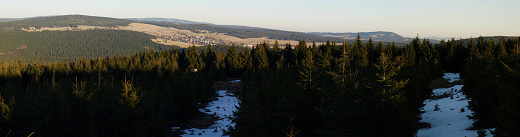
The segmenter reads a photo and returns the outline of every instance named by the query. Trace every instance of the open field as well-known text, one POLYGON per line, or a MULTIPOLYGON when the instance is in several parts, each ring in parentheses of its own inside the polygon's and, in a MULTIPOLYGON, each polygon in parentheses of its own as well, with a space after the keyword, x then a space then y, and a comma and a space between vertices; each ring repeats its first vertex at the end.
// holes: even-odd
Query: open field
MULTIPOLYGON (((244 43, 247 45, 255 45, 259 43, 261 43, 265 41, 272 43, 274 43, 275 39, 259 38, 254 38, 242 39, 240 38, 219 33, 213 33, 205 31, 201 31, 204 33, 197 33, 187 30, 182 30, 170 27, 164 27, 153 25, 141 23, 132 23, 128 25, 130 26, 121 26, 118 28, 125 30, 129 30, 133 31, 142 32, 156 36, 171 35, 180 35, 178 34, 197 36, 205 37, 209 37, 214 39, 221 40, 225 42, 238 43, 244 43)), ((279 43, 282 44, 291 43, 289 44, 294 45, 298 44, 298 41, 279 40, 279 43)))
POLYGON ((202 46, 204 45, 193 44, 182 42, 167 40, 160 38, 155 38, 157 39, 152 39, 152 41, 160 44, 172 46, 178 46, 184 48, 186 48, 194 45, 195 46, 202 46))
MULTIPOLYGON (((273 44, 275 41, 275 39, 269 39, 264 37, 260 38, 250 38, 244 39, 240 38, 219 33, 215 33, 206 31, 201 31, 201 33, 197 33, 187 30, 183 30, 170 27, 164 27, 153 25, 141 23, 131 23, 127 26, 108 27, 92 26, 80 25, 77 27, 45 27, 39 28, 31 27, 21 29, 24 31, 30 32, 53 31, 75 31, 97 29, 104 29, 123 30, 127 30, 146 33, 157 37, 166 36, 182 35, 197 36, 214 39, 215 40, 223 41, 225 43, 234 43, 237 45, 241 44, 248 45, 255 45, 261 43, 265 41, 273 44)), ((154 42, 166 45, 173 45, 183 47, 187 47, 192 45, 192 44, 184 42, 166 40, 157 38, 152 40, 154 42)), ((294 45, 298 44, 298 41, 288 40, 278 40, 279 44, 289 44, 294 45)), ((195 46, 203 46, 199 44, 195 44, 195 46)))

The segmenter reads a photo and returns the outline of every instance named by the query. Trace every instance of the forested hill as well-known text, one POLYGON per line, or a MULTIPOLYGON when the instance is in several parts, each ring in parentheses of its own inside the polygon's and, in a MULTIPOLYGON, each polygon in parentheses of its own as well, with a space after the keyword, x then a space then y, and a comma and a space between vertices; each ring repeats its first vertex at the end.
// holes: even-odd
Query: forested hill
MULTIPOLYGON (((265 37, 274 39, 285 40, 296 40, 305 39, 308 41, 313 41, 324 42, 328 40, 333 41, 343 41, 343 35, 347 35, 347 39, 353 39, 357 37, 358 32, 346 33, 316 32, 299 32, 278 30, 263 28, 246 26, 230 25, 218 25, 209 23, 192 21, 170 18, 127 18, 125 19, 141 22, 162 26, 167 27, 172 27, 180 29, 185 29, 197 32, 201 30, 205 30, 207 31, 221 33, 242 38, 256 38, 265 37)), ((405 43, 411 39, 403 37, 398 34, 392 32, 378 31, 376 32, 359 32, 362 40, 367 40, 370 38, 375 41, 405 43)))
POLYGON ((145 33, 132 31, 120 30, 110 30, 104 29, 77 31, 54 31, 32 32, 23 32, 22 28, 28 29, 30 27, 38 28, 47 27, 70 27, 74 28, 80 25, 106 27, 128 26, 132 21, 120 19, 101 17, 78 15, 65 15, 61 16, 53 16, 29 18, 21 20, 0 23, 0 61, 4 62, 11 61, 17 61, 21 60, 29 62, 37 60, 45 62, 61 62, 78 60, 83 58, 88 59, 110 57, 120 55, 129 55, 134 54, 140 51, 170 49, 174 47, 155 43, 150 40, 155 37, 145 33))
POLYGON ((0 23, 0 30, 6 31, 7 30, 12 30, 16 31, 22 28, 35 27, 35 28, 48 27, 76 27, 79 25, 98 26, 103 27, 107 27, 126 26, 133 21, 127 20, 119 19, 104 17, 89 16, 81 15, 64 15, 62 16, 50 16, 46 17, 30 18, 22 20, 0 23))
POLYGON ((23 20, 23 18, 0 18, 0 23, 3 22, 8 22, 12 21, 23 20))
POLYGON ((145 23, 166 27, 173 27, 179 29, 189 30, 195 32, 201 32, 201 30, 212 32, 221 33, 232 36, 245 39, 248 38, 260 38, 265 37, 270 39, 287 40, 295 40, 297 41, 301 39, 305 39, 308 41, 326 42, 324 41, 331 40, 342 41, 342 39, 331 37, 323 37, 318 35, 299 32, 286 31, 260 28, 246 27, 233 27, 216 25, 204 24, 187 24, 164 22, 147 22, 145 23))
POLYGON ((198 22, 186 20, 181 19, 169 18, 156 18, 150 17, 152 18, 124 18, 122 19, 129 20, 140 22, 169 22, 174 23, 191 24, 210 24, 208 23, 202 22, 198 22))
POLYGON ((390 42, 406 42, 412 39, 410 38, 406 38, 400 35, 393 32, 378 31, 376 32, 366 32, 346 33, 342 33, 322 32, 310 32, 310 34, 314 34, 322 36, 326 36, 339 37, 343 38, 345 35, 345 38, 350 39, 354 39, 358 36, 356 35, 359 34, 361 39, 363 40, 367 40, 370 38, 373 40, 377 41, 390 42))
POLYGON ((134 54, 140 51, 157 50, 172 49, 173 47, 155 43, 150 40, 154 36, 144 33, 131 31, 117 30, 87 30, 85 31, 54 31, 32 32, 0 32, 0 61, 14 61, 18 60, 33 61, 38 59, 45 62, 55 62, 72 61, 85 58, 88 59, 103 57, 109 57, 119 55, 129 55, 134 54))
MULTIPOLYGON (((76 31, 55 31, 33 32, 23 32, 22 28, 27 29, 31 27, 38 29, 44 27, 72 27, 72 29, 81 25, 104 27, 108 27, 127 26, 134 21, 129 20, 112 18, 80 15, 65 15, 61 16, 52 16, 29 18, 21 20, 0 23, 0 61, 6 61, 21 60, 32 61, 38 59, 42 61, 68 61, 86 58, 94 58, 133 54, 141 50, 148 50, 153 49, 157 50, 170 49, 173 47, 154 43, 150 41, 154 36, 140 32, 116 30, 98 30, 76 31)), ((207 31, 220 33, 241 38, 260 38, 265 37, 269 39, 288 40, 293 40, 297 41, 303 39, 320 43, 328 41, 334 41, 339 42, 343 41, 343 37, 326 37, 315 34, 260 28, 240 26, 231 26, 207 24, 187 24, 167 22, 145 22, 151 24, 166 27, 170 27, 197 32, 202 32, 207 31)), ((364 37, 365 35, 388 36, 395 36, 397 41, 400 36, 394 33, 388 32, 382 34, 376 33, 360 33, 362 41, 369 39, 364 37)), ((371 36, 373 41, 380 41, 382 37, 377 37, 371 36)), ((348 42, 353 44, 354 40, 348 42)))
MULTIPOLYGON (((54 16, 38 17, 23 19, 5 19, 9 22, 0 22, 0 31, 19 31, 23 28, 35 27, 37 29, 44 27, 77 27, 81 25, 104 27, 128 26, 131 22, 141 22, 166 27, 173 27, 178 29, 189 30, 193 32, 201 32, 205 31, 214 32, 245 39, 250 38, 263 38, 285 40, 291 40, 298 41, 302 39, 309 41, 321 42, 332 41, 340 42, 343 41, 343 34, 346 34, 349 42, 353 42, 358 33, 322 33, 312 32, 310 33, 300 32, 279 30, 263 28, 231 25, 217 25, 209 23, 191 21, 178 19, 166 18, 134 18, 118 19, 114 18, 80 15, 64 15, 60 16, 54 16)), ((392 42, 403 43, 409 40, 408 39, 392 32, 360 32, 361 40, 366 41, 371 37, 373 41, 392 42)))
POLYGON ((459 39, 459 41, 462 41, 462 44, 469 44, 467 43, 471 40, 475 42, 482 41, 480 42, 486 41, 490 41, 490 40, 496 44, 500 44, 501 41, 510 43, 505 43, 503 44, 510 45, 515 45, 511 43, 510 42, 515 42, 518 37, 510 36, 483 36, 481 37, 473 38, 459 39))

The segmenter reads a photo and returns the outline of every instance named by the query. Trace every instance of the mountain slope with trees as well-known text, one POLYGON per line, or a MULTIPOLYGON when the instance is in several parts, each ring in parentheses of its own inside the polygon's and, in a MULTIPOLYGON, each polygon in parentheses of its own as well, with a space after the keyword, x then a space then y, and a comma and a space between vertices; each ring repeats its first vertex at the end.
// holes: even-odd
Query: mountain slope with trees
POLYGON ((199 32, 202 30, 213 32, 222 33, 227 35, 234 36, 245 39, 248 38, 260 38, 264 37, 272 39, 285 40, 296 40, 305 39, 311 41, 324 42, 328 40, 333 40, 340 41, 341 39, 329 37, 324 37, 312 34, 297 32, 286 31, 258 28, 238 28, 234 27, 218 26, 206 24, 182 24, 178 23, 156 22, 147 22, 145 23, 166 27, 172 27, 180 29, 189 30, 193 32, 199 32))
POLYGON ((166 49, 169 50, 173 48, 172 46, 167 46, 155 43, 150 40, 153 36, 143 33, 131 31, 115 30, 89 30, 85 31, 54 31, 32 32, 0 32, 0 57, 1 61, 19 61, 23 60, 28 61, 33 61, 38 60, 46 62, 54 62, 73 61, 85 58, 89 59, 96 58, 101 58, 122 55, 129 55, 134 54, 140 51, 146 51, 152 49, 159 51, 166 49))
MULTIPOLYGON (((306 39, 307 41, 326 42, 326 40, 334 40, 338 42, 343 40, 343 35, 346 34, 349 39, 354 39, 358 33, 341 33, 319 32, 308 32, 310 33, 301 32, 287 31, 270 29, 255 27, 244 26, 230 25, 218 25, 209 23, 201 22, 197 22, 178 19, 168 18, 127 18, 125 19, 141 22, 162 26, 166 26, 173 27, 180 29, 185 29, 190 30, 194 32, 198 32, 200 30, 208 30, 206 31, 221 33, 242 38, 257 38, 266 37, 274 39, 283 40, 295 40, 306 39)), ((392 32, 376 31, 378 32, 359 32, 363 41, 367 40, 371 37, 375 41, 392 42, 405 43, 412 39, 410 38, 406 38, 392 32)))
POLYGON ((366 40, 370 39, 370 38, 375 41, 392 42, 405 43, 411 40, 411 38, 406 38, 397 34, 392 32, 378 31, 376 32, 367 32, 347 33, 341 33, 321 32, 310 32, 310 34, 314 34, 322 36, 330 36, 339 37, 343 38, 344 36, 349 39, 352 39, 356 38, 357 34, 359 34, 361 39, 366 40))
POLYGON ((119 19, 104 17, 89 16, 81 15, 63 15, 61 16, 52 16, 44 17, 30 18, 22 20, 13 21, 0 23, 0 31, 19 31, 23 28, 33 27, 37 28, 46 27, 76 27, 79 25, 98 26, 105 27, 109 27, 126 26, 133 21, 127 20, 119 19))
POLYGON ((167 46, 155 43, 151 41, 155 36, 139 32, 122 30, 111 30, 105 29, 85 30, 59 31, 27 32, 21 30, 31 27, 39 28, 46 27, 54 28, 55 27, 70 27, 74 28, 82 25, 104 27, 111 27, 126 26, 133 21, 112 18, 80 15, 64 15, 62 16, 53 16, 29 18, 21 20, 0 23, 0 61, 26 61, 30 62, 34 61, 55 62, 76 61, 84 58, 88 59, 110 57, 120 55, 129 55, 134 54, 142 50, 143 51, 154 49, 160 51, 165 49, 169 50, 173 48, 172 46, 167 46))

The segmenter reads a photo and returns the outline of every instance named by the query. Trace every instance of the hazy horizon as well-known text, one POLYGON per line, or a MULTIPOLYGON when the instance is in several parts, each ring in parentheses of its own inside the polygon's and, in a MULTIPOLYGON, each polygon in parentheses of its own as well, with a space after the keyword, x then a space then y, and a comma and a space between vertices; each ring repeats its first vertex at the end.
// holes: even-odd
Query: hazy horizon
POLYGON ((402 0, 395 1, 373 0, 360 1, 356 0, 344 0, 305 1, 289 0, 280 1, 268 0, 249 1, 229 0, 216 1, 212 0, 191 0, 167 1, 163 0, 147 1, 137 1, 133 0, 121 2, 113 0, 92 0, 88 1, 84 0, 75 1, 55 0, 45 1, 28 0, 24 1, 0 1, 0 18, 17 18, 41 16, 66 15, 74 14, 120 18, 144 18, 149 17, 172 18, 223 25, 236 25, 304 32, 362 32, 385 31, 393 32, 406 37, 444 37, 465 38, 483 36, 519 36, 520 28, 516 24, 520 19, 517 14, 520 9, 515 7, 520 5, 520 1, 508 0, 496 0, 492 1, 478 0, 468 0, 450 1, 446 0, 434 1, 424 1, 402 0))

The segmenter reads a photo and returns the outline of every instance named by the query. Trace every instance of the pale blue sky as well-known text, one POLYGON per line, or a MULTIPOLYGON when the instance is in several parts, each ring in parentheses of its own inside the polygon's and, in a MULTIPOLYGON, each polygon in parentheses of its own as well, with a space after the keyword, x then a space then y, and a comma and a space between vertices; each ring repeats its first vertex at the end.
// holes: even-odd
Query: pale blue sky
POLYGON ((412 37, 418 34, 422 37, 434 36, 460 38, 495 35, 507 35, 516 36, 520 35, 520 0, 143 0, 139 1, 135 0, 0 0, 0 18, 11 18, 56 15, 77 14, 120 18, 137 17, 157 17, 174 18, 225 25, 242 25, 305 32, 355 32, 378 31, 391 31, 407 37, 412 37))

